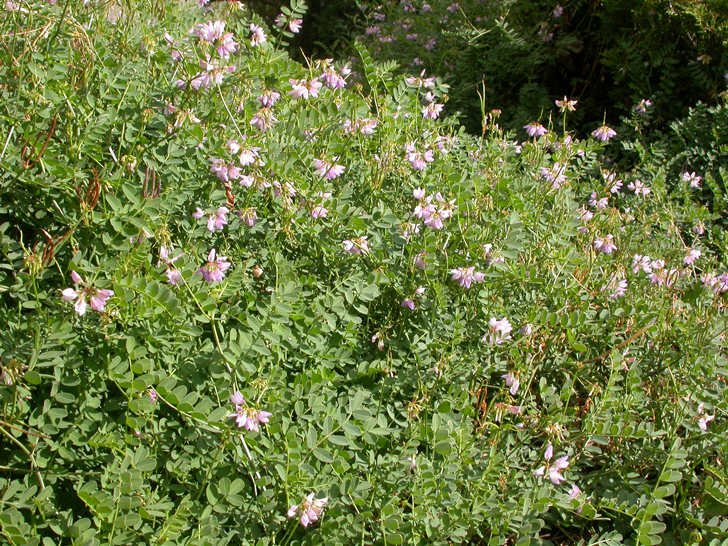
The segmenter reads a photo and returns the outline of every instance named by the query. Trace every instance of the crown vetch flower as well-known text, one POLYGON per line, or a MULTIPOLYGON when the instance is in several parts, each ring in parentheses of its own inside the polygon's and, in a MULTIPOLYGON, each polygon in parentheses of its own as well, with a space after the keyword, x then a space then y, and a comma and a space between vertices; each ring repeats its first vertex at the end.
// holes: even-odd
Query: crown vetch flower
POLYGON ((612 129, 605 125, 603 125, 597 129, 592 132, 592 135, 599 140, 603 142, 606 142, 613 138, 617 133, 612 129))
POLYGON ((315 494, 311 493, 305 497, 300 506, 298 505, 292 505, 285 515, 289 518, 300 516, 300 523, 304 528, 317 521, 323 512, 323 510, 328 501, 328 498, 315 499, 315 494))
MULTIPOLYGON (((94 311, 103 312, 108 301, 114 294, 113 290, 99 289, 88 285, 77 289, 71 288, 64 289, 62 292, 62 300, 71 302, 75 300, 74 307, 75 312, 80 316, 84 315, 89 304, 94 311)), ((80 285, 85 284, 83 279, 75 271, 71 271, 71 277, 75 285, 80 285)))
POLYGON ((328 162, 323 160, 317 159, 314 160, 314 167, 319 177, 324 177, 329 180, 334 180, 344 172, 345 166, 333 163, 339 158, 334 156, 333 162, 328 162))
POLYGON ((569 111, 573 112, 577 109, 575 107, 578 101, 574 100, 569 100, 565 95, 563 100, 556 100, 555 103, 562 113, 566 113, 564 112, 569 111))
POLYGON ((532 122, 527 125, 523 127, 527 132, 530 137, 539 137, 544 135, 549 131, 545 127, 541 125, 536 122, 532 122))
POLYGON ((485 274, 480 272, 476 272, 474 266, 467 268, 462 267, 451 270, 452 279, 459 282, 461 286, 467 289, 471 287, 472 282, 483 282, 485 279, 485 274))
POLYGON ((258 410, 254 408, 246 406, 243 395, 237 390, 230 398, 231 403, 235 404, 235 412, 229 415, 228 418, 235 418, 238 428, 244 428, 249 431, 259 432, 261 423, 264 424, 268 423, 272 413, 258 410))
POLYGON ((682 181, 688 183, 691 187, 696 188, 700 188, 700 183, 703 178, 699 176, 694 172, 682 172, 682 181))
POLYGON ((343 241, 344 251, 350 254, 367 254, 369 251, 367 236, 364 236, 359 238, 348 240, 343 241))
MULTIPOLYGON (((504 317, 498 321, 494 316, 489 321, 490 332, 483 337, 483 343, 489 343, 492 345, 500 345, 503 341, 510 340, 511 336, 509 335, 513 328, 507 318, 504 317)), ((514 390, 512 385, 516 384, 517 380, 512 379, 511 390, 514 390)), ((510 393, 515 395, 515 391, 510 393)), ((516 392, 518 387, 516 386, 516 392)))
POLYGON ((225 271, 227 271, 231 265, 227 258, 228 257, 216 256, 216 250, 212 249, 208 255, 208 262, 198 269, 197 273, 202 275, 204 280, 209 283, 216 282, 221 282, 225 277, 225 271))

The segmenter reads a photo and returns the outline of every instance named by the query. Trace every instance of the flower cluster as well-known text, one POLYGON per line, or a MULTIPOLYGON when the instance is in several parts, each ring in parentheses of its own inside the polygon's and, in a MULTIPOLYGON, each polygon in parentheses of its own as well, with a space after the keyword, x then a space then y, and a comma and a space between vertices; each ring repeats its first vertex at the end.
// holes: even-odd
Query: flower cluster
POLYGON ((228 224, 227 219, 227 215, 230 211, 225 207, 219 207, 215 212, 209 213, 198 207, 195 213, 192 214, 193 218, 200 219, 207 215, 207 228, 212 234, 217 230, 222 230, 224 226, 228 224))
POLYGON ((472 282, 482 283, 485 279, 485 273, 475 271, 475 266, 467 268, 462 267, 451 270, 452 280, 458 281, 463 288, 470 289, 472 282))
POLYGON ((344 251, 349 254, 368 254, 369 250, 367 236, 362 237, 343 241, 344 251))
POLYGON ((632 270, 636 274, 641 270, 649 277, 652 284, 660 286, 672 287, 674 283, 678 278, 682 277, 684 273, 674 268, 668 270, 665 266, 665 261, 660 259, 651 259, 650 257, 637 254, 633 256, 632 270))
POLYGON ((613 242, 614 236, 611 234, 609 234, 604 237, 598 237, 594 239, 593 244, 595 250, 599 251, 604 254, 611 254, 617 250, 617 245, 613 242))
POLYGON ((716 294, 720 294, 725 293, 728 289, 728 273, 724 273, 717 277, 711 274, 705 273, 701 278, 702 283, 704 288, 712 290, 716 294))
POLYGON ((305 527, 317 521, 321 515, 325 506, 328 502, 328 498, 315 499, 315 494, 311 493, 305 497, 300 506, 298 505, 292 505, 285 515, 289 518, 299 517, 301 525, 305 527))
POLYGON ((351 134, 355 134, 359 133, 368 136, 373 134, 377 126, 377 120, 368 118, 358 118, 353 121, 347 120, 344 122, 343 127, 345 132, 351 134))
MULTIPOLYGON (((549 478, 554 485, 558 485, 562 483, 566 480, 561 473, 561 471, 569 467, 569 456, 565 456, 554 461, 554 464, 547 469, 546 466, 542 466, 533 472, 535 477, 543 477, 548 472, 549 478)), ((550 443, 546 449, 544 455, 544 459, 548 464, 553 456, 553 447, 550 443)))
POLYGON ((530 137, 539 137, 544 135, 549 132, 545 127, 540 124, 536 122, 532 122, 523 127, 527 132, 530 137))
POLYGON ((406 158, 410 163, 411 167, 415 170, 419 171, 424 169, 428 163, 432 163, 434 160, 434 153, 432 150, 428 149, 423 152, 417 150, 415 142, 410 142, 406 144, 405 150, 407 151, 406 158))
POLYGON ((560 162, 555 162, 551 168, 545 167, 541 167, 540 172, 541 176, 551 183, 553 189, 559 189, 566 180, 565 170, 566 166, 559 163, 560 162))
POLYGON ((617 133, 612 129, 605 125, 603 125, 592 132, 592 135, 599 140, 603 142, 606 142, 612 139, 617 133))
POLYGON ((184 255, 181 253, 170 259, 169 255, 170 251, 166 246, 161 246, 159 252, 159 256, 160 260, 157 265, 160 266, 162 262, 167 266, 166 275, 168 279, 168 284, 175 285, 182 280, 181 272, 172 265, 184 255))
POLYGON ((212 249, 208 255, 208 262, 198 269, 197 274, 201 274, 204 280, 209 283, 216 282, 221 282, 225 277, 225 273, 231 265, 227 258, 228 257, 216 256, 216 250, 212 249))
POLYGON ((62 291, 62 300, 71 302, 75 300, 74 307, 75 312, 81 317, 85 314, 89 304, 94 311, 103 312, 108 301, 114 294, 113 290, 103 289, 99 289, 88 285, 77 272, 71 271, 71 277, 75 285, 86 285, 77 289, 71 288, 67 288, 62 291))
POLYGON ((695 172, 682 172, 681 178, 684 183, 689 183, 690 187, 696 188, 700 188, 700 184, 703 177, 697 176, 695 172))
POLYGON ((235 412, 229 415, 228 418, 235 418, 238 428, 244 428, 249 431, 260 432, 260 424, 267 424, 272 415, 270 412, 257 410, 251 407, 246 406, 244 396, 237 390, 230 398, 231 403, 235 405, 235 412))
POLYGON ((424 222, 426 226, 436 229, 441 229, 444 227, 443 220, 447 219, 452 217, 453 213, 458 207, 454 204, 456 200, 446 201, 439 191, 436 194, 427 196, 424 189, 417 188, 413 192, 414 198, 420 201, 413 211, 413 215, 424 222))
MULTIPOLYGON (((492 345, 500 345, 505 341, 511 339, 510 333, 512 332, 513 328, 507 318, 503 317, 500 321, 493 317, 489 320, 489 332, 483 337, 482 342, 491 344, 492 345)), ((515 382, 516 380, 511 379, 516 385, 515 389, 517 392, 518 386, 515 382)), ((505 379, 508 385, 508 378, 505 379)), ((515 395, 515 392, 510 393, 515 395)))
POLYGON ((331 162, 318 159, 314 159, 314 167, 318 176, 329 180, 333 180, 340 176, 345 171, 345 166, 334 163, 340 158, 334 157, 331 162))

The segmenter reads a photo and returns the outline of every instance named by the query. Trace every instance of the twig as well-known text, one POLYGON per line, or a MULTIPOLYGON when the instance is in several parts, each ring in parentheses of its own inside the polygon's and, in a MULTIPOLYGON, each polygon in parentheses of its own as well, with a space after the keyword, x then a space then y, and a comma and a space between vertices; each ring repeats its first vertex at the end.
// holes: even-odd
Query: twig
POLYGON ((624 341, 615 347, 608 350, 597 357, 593 359, 584 362, 584 364, 596 362, 600 361, 607 357, 614 350, 618 350, 636 339, 644 334, 649 328, 653 326, 656 321, 656 318, 653 318, 648 324, 624 341))

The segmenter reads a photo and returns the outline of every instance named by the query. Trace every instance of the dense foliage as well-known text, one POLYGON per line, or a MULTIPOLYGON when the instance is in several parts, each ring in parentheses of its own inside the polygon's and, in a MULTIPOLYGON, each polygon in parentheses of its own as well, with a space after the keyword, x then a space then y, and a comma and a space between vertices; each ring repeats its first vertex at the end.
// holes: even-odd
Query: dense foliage
POLYGON ((342 544, 720 544, 728 540, 727 397, 725 294, 728 290, 721 208, 725 203, 725 109, 699 107, 675 129, 678 137, 658 148, 642 141, 639 115, 627 146, 641 159, 634 170, 622 173, 606 156, 614 145, 608 126, 581 140, 568 133, 572 104, 549 109, 562 127, 545 127, 528 118, 530 137, 521 144, 499 126, 498 112, 486 113, 477 137, 440 117, 447 87, 435 78, 405 78, 357 44, 359 72, 323 59, 300 65, 289 58, 285 48, 305 21, 306 5, 293 0, 272 28, 237 3, 81 2, 8 2, 0 17, 0 251, 0 344, 0 541, 9 544, 238 544, 263 545, 342 544), (700 128, 716 122, 712 139, 700 128))
POLYGON ((448 112, 461 112, 461 121, 472 134, 480 132, 481 102, 485 101, 486 109, 501 108, 505 126, 515 129, 534 119, 546 120, 554 100, 565 96, 578 100, 582 108, 575 113, 572 124, 583 136, 602 123, 604 115, 615 126, 645 99, 651 102, 653 128, 666 132, 668 123, 682 117, 698 101, 713 103, 717 94, 723 91, 728 70, 728 3, 718 0, 699 2, 683 0, 561 0, 465 0, 461 1, 393 0, 386 2, 365 2, 369 25, 363 30, 365 41, 381 58, 397 60, 405 71, 416 72, 424 69, 453 83, 448 112))

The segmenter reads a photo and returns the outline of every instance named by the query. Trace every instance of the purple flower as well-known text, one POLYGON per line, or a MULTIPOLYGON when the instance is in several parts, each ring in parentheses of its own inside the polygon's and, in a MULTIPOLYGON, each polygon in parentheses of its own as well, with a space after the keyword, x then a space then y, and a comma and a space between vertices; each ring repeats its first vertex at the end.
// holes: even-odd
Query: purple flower
MULTIPOLYGON (((89 304, 94 311, 100 312, 104 312, 105 306, 110 298, 115 294, 112 290, 100 289, 90 286, 85 286, 78 289, 70 288, 62 290, 62 300, 71 302, 75 300, 74 307, 75 312, 80 316, 84 315, 89 304)), ((71 275, 74 284, 84 284, 83 278, 72 270, 71 275)))
POLYGON ((553 10, 552 14, 554 18, 560 18, 563 14, 563 7, 559 5, 558 4, 554 10, 553 10))
POLYGON ((549 131, 545 127, 541 125, 536 122, 532 122, 527 125, 523 127, 527 132, 530 137, 539 137, 544 135, 549 131))
POLYGON ((610 128, 605 125, 603 125, 591 133, 594 137, 603 142, 607 142, 617 134, 614 130, 610 128))
POLYGON ((197 274, 201 274, 204 280, 209 283, 216 282, 221 282, 225 277, 225 271, 227 271, 231 265, 228 261, 226 257, 216 257, 216 250, 212 249, 208 256, 208 262, 201 267, 197 272, 197 274))
POLYGON ((407 299, 406 299, 401 303, 401 307, 406 307, 412 310, 416 309, 415 308, 415 302, 411 300, 407 299))
POLYGON ((279 121, 273 114, 273 112, 269 108, 263 107, 259 112, 254 115, 250 122, 250 124, 257 128, 260 131, 264 133, 265 132, 272 128, 273 124, 279 121))
POLYGON ((241 221, 242 222, 249 227, 254 227, 255 223, 258 218, 257 214, 257 210, 254 208, 247 208, 237 211, 236 213, 241 221))

